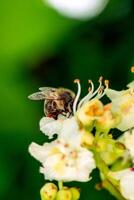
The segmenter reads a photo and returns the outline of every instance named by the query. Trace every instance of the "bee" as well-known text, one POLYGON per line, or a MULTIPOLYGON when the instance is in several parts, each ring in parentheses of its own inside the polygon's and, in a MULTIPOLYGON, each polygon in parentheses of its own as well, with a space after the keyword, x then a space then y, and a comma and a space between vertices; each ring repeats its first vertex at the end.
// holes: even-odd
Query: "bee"
POLYGON ((60 114, 66 117, 70 117, 72 115, 73 107, 73 103, 75 98, 75 94, 71 90, 63 88, 59 88, 45 87, 41 87, 40 89, 39 87, 39 92, 34 93, 27 97, 31 100, 44 100, 44 112, 47 117, 51 117, 55 119, 57 119, 59 114, 60 114))

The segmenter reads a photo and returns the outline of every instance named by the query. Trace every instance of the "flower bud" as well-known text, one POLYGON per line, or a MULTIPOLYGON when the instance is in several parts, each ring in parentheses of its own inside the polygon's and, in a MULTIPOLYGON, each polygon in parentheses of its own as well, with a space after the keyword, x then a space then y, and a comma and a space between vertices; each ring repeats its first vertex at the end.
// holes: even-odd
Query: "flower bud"
POLYGON ((67 188, 64 188, 59 191, 58 192, 56 198, 56 200, 72 200, 72 195, 71 190, 67 188))
POLYGON ((93 144, 94 138, 93 134, 88 132, 84 130, 82 132, 81 130, 82 136, 81 140, 81 144, 83 147, 87 147, 87 148, 92 146, 93 144))
POLYGON ((70 189, 70 190, 72 194, 72 200, 78 200, 80 197, 80 192, 78 188, 73 187, 71 188, 70 189))
POLYGON ((100 153, 100 155, 107 165, 110 165, 114 163, 117 159, 121 158, 124 153, 125 149, 123 148, 123 144, 122 146, 118 141, 118 143, 113 140, 114 139, 102 138, 98 138, 100 139, 96 140, 94 144, 95 144, 96 151, 100 153))
POLYGON ((52 183, 47 183, 41 188, 40 192, 41 198, 41 200, 55 200, 57 193, 58 189, 56 185, 52 183))

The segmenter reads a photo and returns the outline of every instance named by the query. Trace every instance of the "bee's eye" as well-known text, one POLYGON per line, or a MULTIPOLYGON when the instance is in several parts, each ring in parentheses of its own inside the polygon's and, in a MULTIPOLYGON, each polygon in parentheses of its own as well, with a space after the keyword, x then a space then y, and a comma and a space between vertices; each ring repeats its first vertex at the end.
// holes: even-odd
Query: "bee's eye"
POLYGON ((70 93, 69 92, 65 92, 60 95, 62 99, 66 102, 68 102, 72 100, 72 97, 70 93))

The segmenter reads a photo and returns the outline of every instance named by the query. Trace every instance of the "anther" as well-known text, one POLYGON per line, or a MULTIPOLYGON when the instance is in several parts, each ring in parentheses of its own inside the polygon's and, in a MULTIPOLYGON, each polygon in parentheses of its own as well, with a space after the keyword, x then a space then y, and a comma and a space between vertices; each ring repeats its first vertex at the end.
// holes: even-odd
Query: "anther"
POLYGON ((88 80, 88 83, 91 83, 92 81, 93 80, 88 80))
POLYGON ((107 89, 108 87, 109 89, 109 80, 105 80, 104 82, 107 89))
POLYGON ((104 77, 100 76, 99 81, 100 82, 102 82, 103 78, 104 77))
POLYGON ((134 73, 134 66, 131 67, 131 72, 134 73))
POLYGON ((80 83, 80 80, 79 79, 75 79, 74 82, 75 83, 80 83))
POLYGON ((94 89, 94 85, 92 81, 93 80, 88 80, 88 83, 91 84, 91 91, 89 92, 93 93, 94 89))

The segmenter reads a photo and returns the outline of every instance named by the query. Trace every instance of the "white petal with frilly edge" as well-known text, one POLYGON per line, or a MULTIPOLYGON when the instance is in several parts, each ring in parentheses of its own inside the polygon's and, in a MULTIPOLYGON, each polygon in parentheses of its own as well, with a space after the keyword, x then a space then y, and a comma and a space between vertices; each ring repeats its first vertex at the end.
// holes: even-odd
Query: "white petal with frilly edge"
POLYGON ((40 121, 40 129, 43 133, 49 137, 49 139, 52 139, 54 135, 55 134, 59 134, 62 128, 63 120, 63 119, 56 120, 52 118, 47 117, 43 117, 40 121))
POLYGON ((56 140, 50 143, 46 143, 42 146, 32 143, 29 148, 29 151, 31 155, 41 162, 43 167, 41 167, 41 173, 43 173, 45 177, 45 179, 49 180, 66 181, 76 181, 85 182, 91 179, 90 178, 89 176, 92 171, 95 167, 95 162, 93 157, 93 153, 82 147, 76 148, 73 147, 68 144, 56 140))

